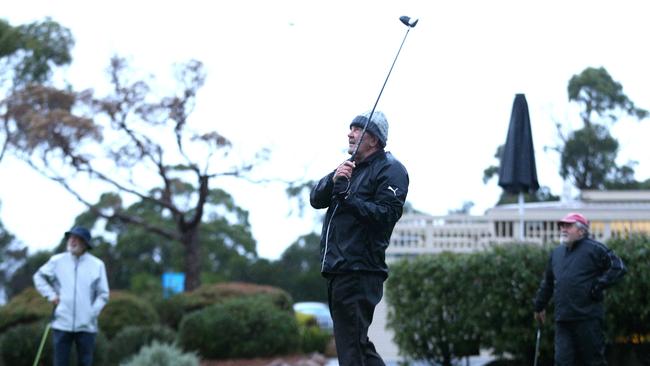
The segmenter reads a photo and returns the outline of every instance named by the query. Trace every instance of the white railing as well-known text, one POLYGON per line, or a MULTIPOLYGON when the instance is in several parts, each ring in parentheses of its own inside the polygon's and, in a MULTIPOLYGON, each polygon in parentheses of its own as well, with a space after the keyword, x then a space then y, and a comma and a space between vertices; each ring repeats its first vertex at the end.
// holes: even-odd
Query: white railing
MULTIPOLYGON (((524 237, 522 241, 517 237, 519 232, 519 221, 493 221, 483 216, 458 215, 436 216, 408 214, 403 216, 394 229, 387 252, 387 256, 400 257, 428 253, 437 253, 445 251, 460 252, 468 252, 482 250, 493 245, 515 242, 522 242, 540 244, 559 242, 559 228, 556 220, 529 221, 524 223, 524 237)), ((643 233, 650 234, 650 225, 635 224, 631 221, 626 225, 620 225, 620 221, 600 221, 596 223, 592 223, 591 236, 600 241, 605 241, 612 237, 622 237, 634 233, 643 233), (623 226, 624 230, 618 229, 623 226)))

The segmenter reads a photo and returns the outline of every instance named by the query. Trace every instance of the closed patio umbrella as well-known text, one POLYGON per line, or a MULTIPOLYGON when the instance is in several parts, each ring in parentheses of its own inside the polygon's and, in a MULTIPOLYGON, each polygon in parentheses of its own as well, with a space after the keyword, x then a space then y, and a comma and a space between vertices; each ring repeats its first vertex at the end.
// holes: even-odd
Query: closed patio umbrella
POLYGON ((527 102, 524 94, 516 94, 513 105, 508 132, 499 169, 499 180, 498 184, 507 192, 520 195, 518 196, 520 222, 519 239, 523 241, 524 235, 523 217, 524 215, 524 193, 535 193, 539 188, 536 170, 535 157, 529 113, 527 102))

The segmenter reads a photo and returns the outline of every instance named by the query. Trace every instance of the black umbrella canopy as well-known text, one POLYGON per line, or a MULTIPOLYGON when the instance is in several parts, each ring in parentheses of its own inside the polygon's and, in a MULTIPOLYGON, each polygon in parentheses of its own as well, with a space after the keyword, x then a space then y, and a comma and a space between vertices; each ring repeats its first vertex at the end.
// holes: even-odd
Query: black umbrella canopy
POLYGON ((516 94, 513 105, 507 138, 501 159, 499 171, 499 180, 498 184, 505 190, 510 193, 533 193, 537 191, 539 187, 537 176, 534 151, 528 106, 526 99, 524 94, 516 94))

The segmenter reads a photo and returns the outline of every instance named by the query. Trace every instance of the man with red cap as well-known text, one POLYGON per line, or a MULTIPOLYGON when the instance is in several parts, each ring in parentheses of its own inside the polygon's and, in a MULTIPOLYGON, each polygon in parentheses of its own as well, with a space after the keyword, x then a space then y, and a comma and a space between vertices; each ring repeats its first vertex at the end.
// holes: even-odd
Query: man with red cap
POLYGON ((555 365, 560 366, 587 365, 606 365, 605 354, 605 341, 603 332, 604 310, 603 302, 604 290, 620 280, 627 271, 620 258, 604 244, 589 238, 589 221, 580 213, 570 213, 559 221, 561 233, 561 244, 551 252, 548 264, 534 301, 534 318, 542 324, 545 319, 545 308, 551 297, 554 297, 555 311, 555 365))

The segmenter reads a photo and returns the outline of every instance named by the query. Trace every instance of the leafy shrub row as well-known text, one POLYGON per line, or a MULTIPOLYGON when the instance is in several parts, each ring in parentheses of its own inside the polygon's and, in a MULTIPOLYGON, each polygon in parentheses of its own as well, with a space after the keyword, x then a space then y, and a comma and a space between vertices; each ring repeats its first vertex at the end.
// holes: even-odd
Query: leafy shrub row
POLYGON ((237 298, 207 307, 184 317, 179 328, 179 342, 183 349, 196 351, 203 357, 213 359, 242 358, 277 355, 296 351, 299 345, 298 330, 298 325, 292 313, 279 309, 267 299, 263 298, 249 297, 251 298, 237 298))
MULTIPOLYGON (((523 364, 532 364, 534 354, 536 327, 532 314, 532 302, 546 264, 551 247, 521 244, 492 247, 487 251, 465 254, 445 253, 405 260, 392 264, 392 274, 387 283, 387 299, 390 305, 389 324, 395 331, 395 340, 402 352, 409 357, 434 363, 450 364, 452 360, 476 352, 479 348, 490 349, 497 355, 512 355, 523 364)), ((646 237, 634 237, 629 239, 609 241, 608 245, 624 260, 629 272, 617 286, 607 291, 605 302, 608 340, 618 342, 631 342, 632 337, 650 334, 650 269, 650 239, 646 237)), ((553 362, 553 308, 551 303, 547 310, 547 321, 542 330, 540 365, 553 362)))
MULTIPOLYGON (((317 330, 301 331, 293 314, 290 295, 277 288, 239 283, 202 286, 196 291, 178 295, 169 300, 167 305, 157 304, 159 309, 173 309, 171 318, 178 323, 185 317, 192 319, 208 319, 208 323, 198 324, 187 321, 186 329, 184 338, 187 350, 197 350, 206 356, 230 354, 240 357, 262 356, 296 351, 302 344, 310 351, 314 348, 320 348, 320 335, 317 330), (211 351, 222 343, 229 344, 242 343, 226 353, 211 351), (228 310, 226 317, 217 317, 210 315, 215 313, 214 305, 228 310), (198 344, 190 342, 196 334, 188 335, 196 330, 202 339, 198 344), (204 324, 217 324, 207 328, 204 324)), ((113 365, 123 363, 143 348, 155 341, 165 344, 174 344, 177 340, 176 330, 162 323, 155 307, 142 298, 126 292, 113 291, 107 304, 100 316, 99 322, 101 331, 98 335, 95 363, 113 365)), ((31 365, 53 307, 32 288, 28 288, 22 293, 14 297, 7 305, 0 307, 0 365, 31 365)), ((41 364, 51 364, 52 348, 51 334, 41 357, 41 364)))

